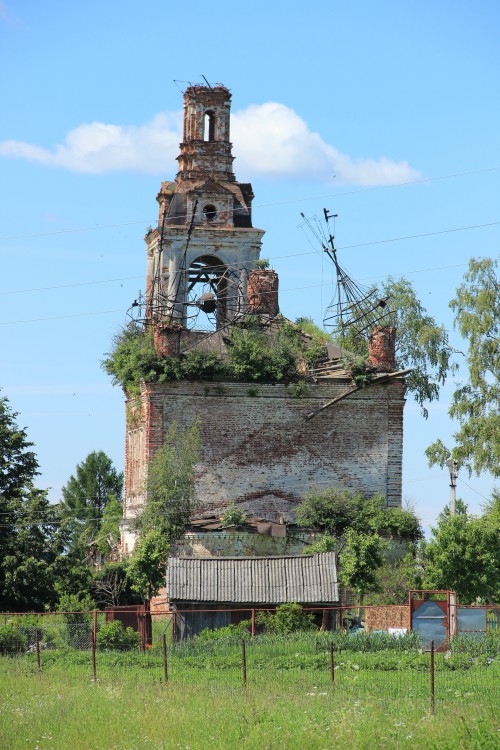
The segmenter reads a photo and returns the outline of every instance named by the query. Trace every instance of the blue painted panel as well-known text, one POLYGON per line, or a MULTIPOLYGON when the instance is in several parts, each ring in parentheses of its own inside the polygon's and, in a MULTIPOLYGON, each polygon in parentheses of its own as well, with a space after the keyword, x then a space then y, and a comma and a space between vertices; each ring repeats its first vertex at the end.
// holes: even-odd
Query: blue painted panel
POLYGON ((486 610, 480 609, 472 609, 457 607, 457 614, 458 634, 481 635, 486 632, 486 610))
POLYGON ((434 646, 436 650, 446 639, 447 633, 444 621, 445 619, 445 614, 436 601, 426 601, 421 605, 412 614, 412 630, 419 633, 425 650, 430 650, 430 642, 434 639, 434 646))

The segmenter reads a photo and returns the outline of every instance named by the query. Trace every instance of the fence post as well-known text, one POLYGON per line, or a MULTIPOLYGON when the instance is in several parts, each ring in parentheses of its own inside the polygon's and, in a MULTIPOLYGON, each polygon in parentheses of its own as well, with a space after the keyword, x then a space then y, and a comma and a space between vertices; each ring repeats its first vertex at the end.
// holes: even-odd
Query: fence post
POLYGON ((96 638, 94 635, 94 631, 92 631, 91 641, 92 659, 92 673, 93 677, 92 678, 94 682, 97 680, 96 669, 96 638))
POLYGON ((243 686, 246 687, 247 683, 247 679, 246 658, 246 649, 245 640, 246 639, 242 638, 242 666, 243 682, 243 686))
POLYGON ((252 609, 251 624, 251 634, 252 638, 254 637, 255 633, 255 608, 252 609))
POLYGON ((92 635, 94 642, 94 646, 96 642, 97 630, 97 610, 93 610, 93 628, 92 635))
POLYGON ((331 683, 333 687, 335 679, 334 668, 334 656, 333 645, 333 641, 330 641, 329 647, 330 657, 330 667, 331 683))
POLYGON ((168 673, 167 656, 167 652, 166 637, 165 632, 162 637, 162 641, 163 663, 164 681, 166 685, 168 682, 168 673))
POLYGON ((41 672, 40 650, 39 631, 37 626, 35 629, 35 644, 36 648, 37 664, 37 668, 38 672, 41 672))
POLYGON ((434 640, 430 640, 430 687, 431 709, 431 713, 434 714, 435 712, 435 693, 434 670, 434 640))

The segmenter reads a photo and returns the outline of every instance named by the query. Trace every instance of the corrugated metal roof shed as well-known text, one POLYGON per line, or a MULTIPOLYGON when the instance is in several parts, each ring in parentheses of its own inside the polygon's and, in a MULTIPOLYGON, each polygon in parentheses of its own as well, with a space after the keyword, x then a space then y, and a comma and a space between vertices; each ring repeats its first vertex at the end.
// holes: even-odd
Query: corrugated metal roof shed
POLYGON ((334 552, 312 555, 283 557, 211 558, 190 558, 186 557, 170 558, 167 570, 167 591, 171 601, 277 604, 286 602, 313 603, 331 603, 339 601, 337 579, 336 556, 334 552))

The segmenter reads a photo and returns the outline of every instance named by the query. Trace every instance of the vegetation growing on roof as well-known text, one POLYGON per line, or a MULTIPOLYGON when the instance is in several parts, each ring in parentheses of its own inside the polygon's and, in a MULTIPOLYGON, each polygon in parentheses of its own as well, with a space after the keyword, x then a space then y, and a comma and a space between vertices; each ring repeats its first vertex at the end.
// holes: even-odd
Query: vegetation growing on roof
POLYGON ((249 317, 232 326, 226 338, 227 356, 223 357, 215 352, 202 351, 194 349, 183 354, 179 357, 158 355, 155 350, 152 331, 136 324, 131 324, 123 329, 114 339, 112 351, 106 354, 102 364, 103 368, 113 379, 113 383, 122 387, 130 397, 140 392, 140 381, 161 383, 178 381, 183 379, 212 381, 223 378, 243 382, 294 382, 306 378, 308 366, 320 357, 325 356, 324 340, 315 335, 310 342, 305 340, 301 329, 282 318, 278 319, 278 324, 270 329, 264 328, 256 317, 249 317))
POLYGON ((239 526, 245 523, 247 518, 245 513, 239 508, 235 505, 234 500, 227 508, 221 517, 221 522, 224 527, 233 526, 239 526))

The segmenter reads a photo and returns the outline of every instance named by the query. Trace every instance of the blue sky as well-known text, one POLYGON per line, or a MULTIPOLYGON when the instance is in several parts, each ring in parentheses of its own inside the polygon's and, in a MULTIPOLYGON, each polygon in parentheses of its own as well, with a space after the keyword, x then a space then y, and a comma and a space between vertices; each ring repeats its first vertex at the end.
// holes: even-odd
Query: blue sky
MULTIPOLYGON (((57 501, 62 486, 90 451, 103 449, 123 468, 124 398, 99 366, 139 289, 144 289, 146 226, 156 223, 159 182, 175 177, 184 89, 188 82, 222 82, 233 91, 232 139, 237 179, 254 184, 254 225, 265 229, 263 253, 279 273, 281 310, 287 317, 312 316, 319 324, 332 297, 332 269, 301 229, 300 212, 319 217, 324 206, 336 214, 336 241, 342 263, 356 281, 368 285, 389 275, 410 278, 429 313, 451 329, 449 304, 471 257, 498 257, 500 232, 499 67, 498 37, 500 6, 494 1, 345 2, 329 0, 208 4, 194 0, 188 5, 155 0, 72 3, 0 0, 0 54, 2 114, 0 120, 0 385, 35 444, 42 472, 39 482, 57 501)), ((449 443, 454 427, 446 414, 454 384, 451 378, 426 422, 410 398, 405 409, 404 497, 412 501, 427 527, 448 500, 448 476, 439 469, 428 470, 423 451, 437 436, 449 443)), ((457 492, 476 513, 494 485, 489 476, 470 477, 460 474, 457 492)))

